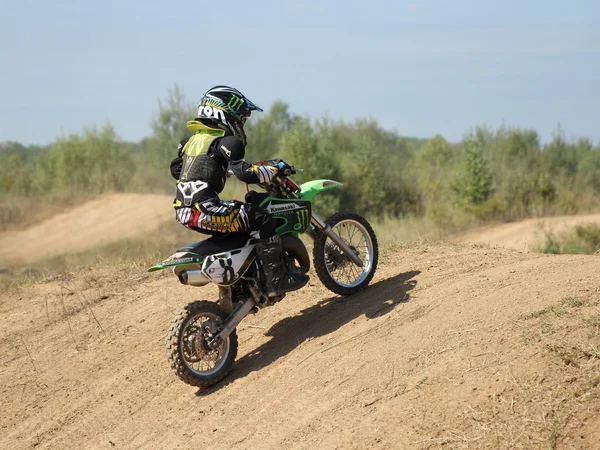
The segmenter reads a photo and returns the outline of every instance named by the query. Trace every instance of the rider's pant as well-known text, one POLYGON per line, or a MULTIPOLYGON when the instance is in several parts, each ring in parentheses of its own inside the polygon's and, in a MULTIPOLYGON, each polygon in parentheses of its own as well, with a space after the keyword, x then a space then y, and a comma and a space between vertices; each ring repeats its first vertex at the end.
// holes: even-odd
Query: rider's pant
POLYGON ((217 196, 196 203, 189 207, 175 203, 176 217, 177 221, 188 228, 202 233, 214 235, 215 234, 235 232, 243 232, 247 233, 258 232, 256 237, 261 238, 271 237, 274 233, 275 227, 273 219, 263 209, 251 204, 232 201, 222 201, 217 196))

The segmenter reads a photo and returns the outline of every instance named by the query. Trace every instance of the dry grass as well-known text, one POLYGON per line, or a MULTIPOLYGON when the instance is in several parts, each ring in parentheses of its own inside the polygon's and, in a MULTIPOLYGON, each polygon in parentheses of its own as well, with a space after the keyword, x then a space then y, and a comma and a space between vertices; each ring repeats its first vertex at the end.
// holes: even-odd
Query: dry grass
POLYGON ((379 243, 384 246, 401 246, 405 243, 420 242, 435 240, 446 237, 451 234, 440 228, 433 222, 424 218, 419 218, 409 217, 403 219, 397 218, 369 219, 376 233, 379 243))
POLYGON ((49 217, 67 210, 82 203, 92 200, 96 196, 88 194, 76 194, 64 192, 56 192, 45 194, 42 198, 38 197, 22 196, 18 197, 12 196, 0 196, 0 231, 4 231, 16 229, 21 229, 44 220, 49 217))
POLYGON ((177 248, 199 240, 202 236, 185 228, 173 221, 160 226, 158 230, 151 235, 143 236, 133 239, 123 239, 81 252, 64 254, 39 261, 34 265, 15 267, 0 275, 0 290, 8 289, 21 286, 35 282, 47 280, 63 274, 79 270, 85 267, 127 265, 139 265, 148 266, 165 258, 177 248))
POLYGON ((580 223, 568 229, 555 231, 551 228, 544 225, 540 225, 537 235, 536 243, 533 247, 536 252, 555 254, 597 254, 600 250, 600 225, 593 223, 580 223))

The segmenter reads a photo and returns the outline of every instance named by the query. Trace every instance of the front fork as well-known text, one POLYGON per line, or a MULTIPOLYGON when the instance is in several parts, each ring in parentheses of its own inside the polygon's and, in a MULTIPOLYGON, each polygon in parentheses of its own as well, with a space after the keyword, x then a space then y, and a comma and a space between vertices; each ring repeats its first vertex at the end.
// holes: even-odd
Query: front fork
MULTIPOLYGON (((315 213, 312 213, 311 223, 313 227, 319 229, 337 245, 350 260, 360 267, 364 266, 363 262, 361 261, 356 252, 352 250, 338 234, 334 232, 332 228, 315 213)), ((314 240, 316 237, 316 232, 311 228, 306 232, 314 240)))

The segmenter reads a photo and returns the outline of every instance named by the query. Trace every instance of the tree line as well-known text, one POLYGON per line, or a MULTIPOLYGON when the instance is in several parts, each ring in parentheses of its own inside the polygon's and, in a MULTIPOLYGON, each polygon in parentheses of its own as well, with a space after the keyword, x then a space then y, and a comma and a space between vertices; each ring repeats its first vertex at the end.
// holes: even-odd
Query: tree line
MULTIPOLYGON (((467 217, 477 221, 496 220, 517 220, 525 217, 586 212, 597 208, 600 189, 600 147, 587 138, 569 139, 558 128, 550 142, 542 143, 536 130, 504 127, 495 130, 482 126, 469 130, 460 142, 450 142, 439 135, 426 139, 411 138, 383 128, 373 119, 359 119, 349 122, 323 117, 317 119, 293 114, 287 104, 276 101, 267 113, 257 114, 246 125, 248 138, 247 159, 253 161, 279 157, 306 171, 294 177, 299 182, 317 178, 330 178, 344 182, 345 188, 322 195, 318 207, 326 213, 341 209, 350 209, 371 217, 424 217, 441 224, 452 223, 458 217, 467 217)), ((187 132, 186 121, 194 117, 195 107, 176 86, 160 103, 152 124, 152 135, 134 143, 122 141, 111 124, 83 129, 81 133, 61 137, 47 147, 26 146, 13 142, 0 143, 0 202, 8 198, 41 198, 52 192, 71 196, 109 192, 134 192, 173 193, 174 184, 169 173, 169 163, 176 153, 177 143, 187 132)))

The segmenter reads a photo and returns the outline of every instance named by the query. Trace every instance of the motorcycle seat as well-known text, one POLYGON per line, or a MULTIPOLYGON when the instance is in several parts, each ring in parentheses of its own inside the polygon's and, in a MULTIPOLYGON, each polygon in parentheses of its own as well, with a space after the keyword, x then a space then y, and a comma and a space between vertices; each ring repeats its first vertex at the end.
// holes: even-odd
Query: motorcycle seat
POLYGON ((206 239, 179 249, 176 251, 183 252, 191 252, 200 255, 206 256, 229 251, 239 248, 244 247, 251 236, 245 233, 223 233, 225 234, 215 235, 206 239))

